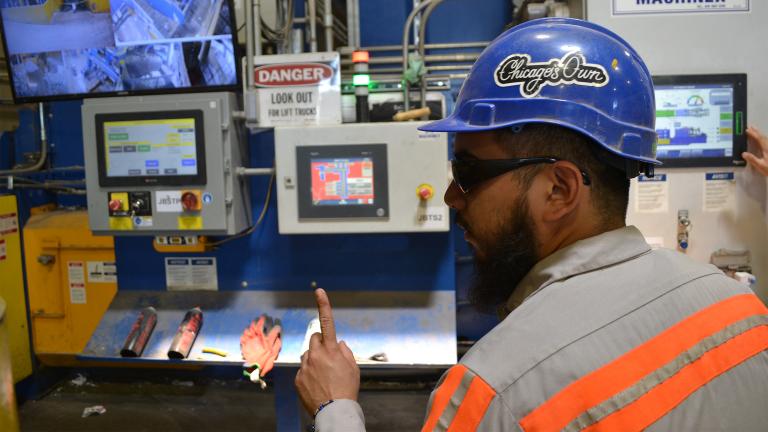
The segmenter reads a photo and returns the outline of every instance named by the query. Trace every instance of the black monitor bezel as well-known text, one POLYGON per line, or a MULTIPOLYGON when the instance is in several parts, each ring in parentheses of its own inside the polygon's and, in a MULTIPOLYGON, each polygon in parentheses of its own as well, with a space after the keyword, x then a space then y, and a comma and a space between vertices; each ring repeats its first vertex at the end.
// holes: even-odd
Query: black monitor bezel
POLYGON ((389 201, 387 155, 387 144, 355 144, 349 145, 296 146, 296 153, 298 197, 298 215, 300 220, 363 218, 379 220, 389 218, 389 201), (316 206, 312 204, 311 179, 311 160, 317 158, 354 158, 363 156, 374 158, 374 204, 360 204, 341 206, 316 206), (378 212, 383 208, 383 214, 378 212), (320 153, 316 156, 312 153, 320 153))
POLYGON ((728 74, 688 75, 661 75, 653 76, 653 85, 688 85, 729 84, 733 86, 734 93, 733 140, 733 151, 731 157, 707 157, 685 158, 658 158, 663 164, 660 168, 714 167, 729 167, 742 166, 746 164, 741 155, 747 148, 747 138, 746 134, 747 118, 747 74, 728 74), (737 117, 736 112, 741 112, 741 134, 736 133, 740 130, 736 127, 737 117))
POLYGON ((62 101, 122 96, 131 96, 173 94, 188 94, 223 91, 237 91, 242 85, 242 77, 239 52, 240 49, 237 36, 238 32, 235 17, 234 0, 226 0, 230 13, 230 27, 233 31, 232 36, 233 52, 236 78, 236 82, 228 85, 210 86, 202 86, 182 88, 166 88, 147 90, 140 90, 94 93, 76 93, 63 95, 41 96, 19 97, 16 93, 10 59, 5 33, 1 9, 0 12, 0 34, 4 51, 6 55, 5 70, 8 75, 9 83, 15 104, 62 101))
POLYGON ((202 110, 186 110, 184 111, 160 111, 138 112, 104 113, 95 115, 95 126, 99 180, 99 185, 103 187, 126 186, 170 186, 193 185, 203 185, 207 184, 205 149, 204 115, 202 110), (134 176, 123 176, 117 177, 107 176, 107 172, 105 152, 104 127, 105 122, 141 120, 166 120, 179 118, 194 118, 195 124, 196 153, 198 173, 194 175, 134 176))

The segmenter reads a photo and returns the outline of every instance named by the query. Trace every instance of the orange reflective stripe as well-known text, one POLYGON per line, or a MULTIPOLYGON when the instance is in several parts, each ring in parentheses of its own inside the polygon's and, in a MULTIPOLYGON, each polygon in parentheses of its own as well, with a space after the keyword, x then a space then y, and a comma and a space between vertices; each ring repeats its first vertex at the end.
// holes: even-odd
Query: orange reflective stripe
POLYGON ((454 419, 448 428, 448 432, 454 432, 475 431, 482 420, 490 404, 496 393, 488 384, 479 377, 475 376, 472 381, 468 391, 458 410, 454 419))
POLYGON ((692 315, 608 364, 585 376, 571 384, 531 412, 520 421, 520 425, 525 432, 561 430, 581 413, 631 386, 645 376, 666 364, 704 338, 738 321, 757 314, 766 314, 768 310, 753 293, 734 296, 710 306, 692 315))
POLYGON ((672 410, 689 396, 701 387, 718 376, 768 348, 768 327, 762 326, 748 331, 709 351, 698 360, 687 366, 681 371, 652 389, 639 399, 630 405, 610 415, 604 419, 583 430, 592 432, 601 431, 639 431, 646 428, 672 410))
POLYGON ((433 399, 429 415, 422 429, 422 432, 432 431, 435 427, 442 414, 449 402, 451 397, 459 386, 463 377, 468 369, 463 365, 459 364, 451 368, 442 384, 438 388, 433 399))

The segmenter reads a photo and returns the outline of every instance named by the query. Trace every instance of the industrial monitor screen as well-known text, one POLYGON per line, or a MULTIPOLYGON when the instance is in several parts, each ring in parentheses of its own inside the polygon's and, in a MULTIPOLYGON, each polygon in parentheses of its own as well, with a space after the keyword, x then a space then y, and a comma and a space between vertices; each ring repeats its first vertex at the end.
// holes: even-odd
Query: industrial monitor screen
POLYGON ((24 102, 121 94, 139 94, 215 90, 236 88, 238 77, 235 52, 234 12, 230 0, 0 0, 0 13, 9 74, 16 102, 24 102))
POLYGON ((374 162, 371 158, 363 157, 356 158, 320 158, 311 160, 312 182, 312 204, 316 206, 329 205, 333 206, 352 205, 372 205, 375 201, 374 176, 374 162))
POLYGON ((745 98, 743 89, 746 78, 742 81, 734 78, 739 76, 700 76, 654 77, 656 106, 657 158, 664 162, 664 166, 723 166, 743 164, 740 155, 744 148, 745 98))
POLYGON ((341 218, 377 218, 388 217, 387 156, 385 144, 360 144, 358 145, 339 145, 301 146, 297 147, 297 157, 299 208, 299 217, 306 219, 341 218))
POLYGON ((96 119, 99 141, 100 178, 102 185, 180 184, 180 179, 185 184, 197 184, 204 178, 204 152, 202 128, 202 113, 198 111, 186 111, 188 112, 101 114, 96 119))

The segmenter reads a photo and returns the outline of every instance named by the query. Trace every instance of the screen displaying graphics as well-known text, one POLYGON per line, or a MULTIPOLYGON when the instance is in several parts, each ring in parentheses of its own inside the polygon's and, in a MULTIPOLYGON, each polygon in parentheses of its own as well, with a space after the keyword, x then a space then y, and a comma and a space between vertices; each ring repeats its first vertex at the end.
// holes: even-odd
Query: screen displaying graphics
POLYGON ((374 187, 374 161, 369 158, 346 158, 342 159, 311 159, 312 183, 312 205, 371 205, 375 202, 374 187))
POLYGON ((237 84, 237 72, 233 33, 234 19, 229 0, 0 0, 0 12, 10 75, 17 103, 66 97, 83 97, 95 94, 164 92, 170 89, 207 89, 233 86, 237 84))
POLYGON ((300 219, 389 218, 387 151, 387 144, 347 144, 345 145, 317 145, 296 147, 298 211, 300 219))
POLYGON ((196 149, 195 118, 179 118, 163 120, 108 121, 104 123, 104 137, 107 177, 156 176, 195 176, 198 172, 196 149))
POLYGON ((693 85, 655 85, 656 109, 656 129, 658 137, 657 157, 661 159, 692 158, 729 158, 733 157, 734 137, 734 89, 732 84, 697 84, 693 85))

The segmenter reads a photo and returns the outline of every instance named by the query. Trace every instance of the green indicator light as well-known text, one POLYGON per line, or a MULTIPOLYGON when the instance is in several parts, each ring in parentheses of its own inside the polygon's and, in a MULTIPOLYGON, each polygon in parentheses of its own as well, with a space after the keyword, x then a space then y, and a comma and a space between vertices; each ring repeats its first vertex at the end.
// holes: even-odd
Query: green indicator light
POLYGON ((675 115, 675 111, 673 110, 657 110, 656 113, 656 117, 674 117, 675 115))
POLYGON ((370 83, 370 76, 366 74, 362 74, 360 75, 354 75, 353 78, 353 85, 356 86, 368 86, 370 83))
POLYGON ((737 135, 741 135, 744 133, 743 114, 742 112, 736 112, 735 125, 736 133, 737 135))

